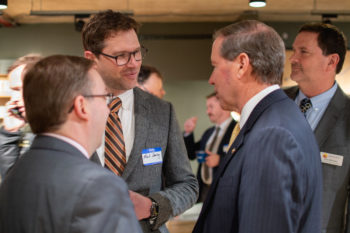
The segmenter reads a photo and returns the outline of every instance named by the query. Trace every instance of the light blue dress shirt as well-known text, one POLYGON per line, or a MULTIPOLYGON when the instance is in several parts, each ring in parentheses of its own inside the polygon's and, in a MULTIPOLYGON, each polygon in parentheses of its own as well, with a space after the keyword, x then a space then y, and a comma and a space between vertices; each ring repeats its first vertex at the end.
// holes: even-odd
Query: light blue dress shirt
MULTIPOLYGON (((325 111, 330 101, 334 95, 336 91, 338 86, 336 82, 335 82, 333 86, 329 90, 311 98, 310 97, 311 104, 312 102, 312 107, 307 110, 306 113, 306 118, 310 125, 313 131, 314 131, 325 111)), ((301 101, 305 98, 307 98, 304 93, 300 90, 295 100, 295 103, 299 106, 301 101)))

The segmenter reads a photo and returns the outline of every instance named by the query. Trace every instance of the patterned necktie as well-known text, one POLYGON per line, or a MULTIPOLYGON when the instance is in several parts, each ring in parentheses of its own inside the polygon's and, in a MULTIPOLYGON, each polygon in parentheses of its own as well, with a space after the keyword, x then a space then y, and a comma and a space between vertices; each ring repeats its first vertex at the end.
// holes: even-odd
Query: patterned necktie
POLYGON ((233 143, 238 135, 240 131, 240 126, 239 122, 237 122, 232 132, 229 143, 229 147, 227 148, 230 148, 233 143))
MULTIPOLYGON (((204 179, 205 181, 203 182, 208 183, 210 184, 212 182, 207 180, 211 180, 210 178, 209 171, 209 167, 205 164, 207 163, 203 163, 203 173, 204 179), (209 182, 204 182, 207 181, 209 182)), ((208 149, 210 152, 214 152, 212 151, 217 140, 219 131, 220 131, 220 127, 216 127, 213 139, 210 145, 209 145, 208 149)))
POLYGON ((117 97, 117 98, 112 101, 109 105, 111 111, 108 118, 106 127, 105 138, 105 166, 116 174, 116 175, 121 176, 124 170, 126 163, 125 145, 122 128, 121 122, 119 117, 118 112, 122 105, 121 99, 117 97))
POLYGON ((311 99, 305 98, 301 100, 299 107, 301 111, 304 115, 305 117, 306 115, 307 110, 311 108, 312 106, 312 104, 310 100, 311 99))

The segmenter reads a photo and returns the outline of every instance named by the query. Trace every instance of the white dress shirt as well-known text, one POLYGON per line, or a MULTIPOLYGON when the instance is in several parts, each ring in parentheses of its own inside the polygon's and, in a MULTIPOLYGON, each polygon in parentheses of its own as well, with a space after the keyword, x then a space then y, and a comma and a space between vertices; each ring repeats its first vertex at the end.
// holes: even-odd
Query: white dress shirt
POLYGON ((40 135, 42 135, 54 137, 66 142, 67 143, 71 145, 80 151, 85 157, 89 159, 90 155, 89 157, 87 150, 81 145, 77 142, 72 139, 58 134, 52 133, 44 133, 40 135))
MULTIPOLYGON (((218 150, 219 150, 219 146, 226 131, 232 119, 230 116, 229 118, 219 125, 214 126, 216 127, 213 131, 206 144, 206 145, 205 149, 208 150, 214 138, 216 132, 216 128, 219 127, 220 128, 218 133, 217 138, 213 146, 212 151, 212 152, 217 154, 218 150)), ((202 166, 201 169, 201 175, 202 181, 206 184, 210 185, 212 183, 213 175, 213 168, 210 168, 209 166, 209 175, 208 179, 205 178, 204 173, 204 166, 202 166)))
MULTIPOLYGON (((219 125, 216 125, 216 128, 219 127, 220 127, 220 129, 218 133, 217 139, 214 145, 213 146, 212 152, 217 153, 219 148, 219 146, 226 131, 229 125, 232 120, 231 116, 224 121, 224 122, 219 125)), ((206 144, 206 149, 207 151, 212 142, 214 138, 216 129, 214 129, 213 133, 211 135, 206 144)))
POLYGON ((278 85, 273 85, 264 89, 250 99, 244 106, 241 112, 240 122, 240 128, 241 130, 244 126, 250 115, 258 103, 265 97, 272 92, 280 88, 278 85))

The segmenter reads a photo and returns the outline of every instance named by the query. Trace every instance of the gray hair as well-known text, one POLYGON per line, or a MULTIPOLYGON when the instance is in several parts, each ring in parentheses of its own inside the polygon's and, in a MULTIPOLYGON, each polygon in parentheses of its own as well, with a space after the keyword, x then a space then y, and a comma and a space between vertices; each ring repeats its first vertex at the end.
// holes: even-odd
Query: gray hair
POLYGON ((235 59, 239 54, 244 53, 248 55, 253 70, 252 72, 260 82, 271 84, 277 84, 281 85, 282 81, 285 58, 285 49, 284 42, 275 30, 261 22, 254 20, 246 20, 226 26, 214 33, 214 40, 218 37, 224 37, 221 49, 221 56, 226 59, 231 61, 235 59))

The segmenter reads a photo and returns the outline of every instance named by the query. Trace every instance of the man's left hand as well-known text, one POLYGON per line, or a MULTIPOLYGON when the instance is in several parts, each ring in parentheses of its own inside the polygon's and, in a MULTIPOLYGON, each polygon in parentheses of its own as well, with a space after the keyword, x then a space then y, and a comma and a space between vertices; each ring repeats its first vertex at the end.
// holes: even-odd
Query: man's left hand
POLYGON ((139 220, 147 218, 151 217, 150 216, 150 210, 152 203, 151 199, 135 192, 129 190, 129 195, 131 200, 134 205, 134 208, 136 215, 138 219, 139 220))
POLYGON ((207 150, 206 153, 209 155, 206 158, 206 162, 205 162, 207 166, 212 168, 218 166, 220 161, 220 156, 217 154, 211 152, 207 150))

